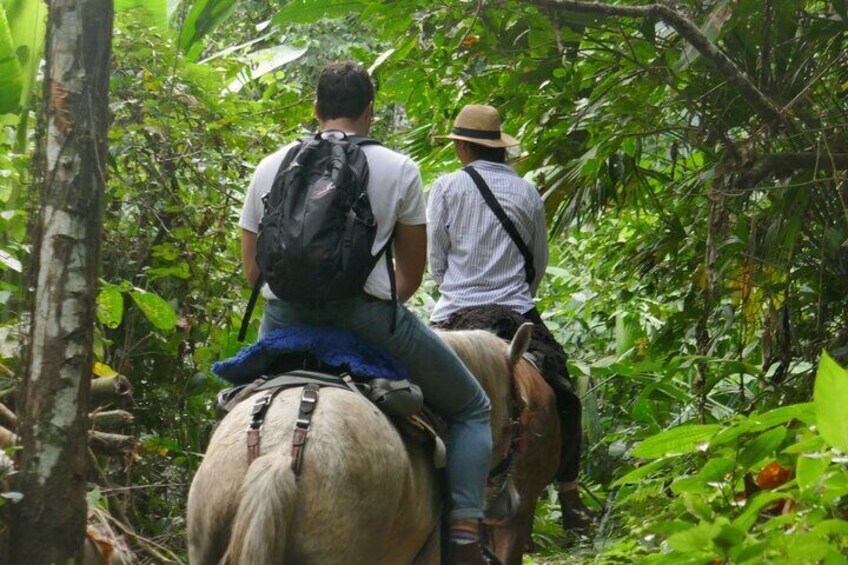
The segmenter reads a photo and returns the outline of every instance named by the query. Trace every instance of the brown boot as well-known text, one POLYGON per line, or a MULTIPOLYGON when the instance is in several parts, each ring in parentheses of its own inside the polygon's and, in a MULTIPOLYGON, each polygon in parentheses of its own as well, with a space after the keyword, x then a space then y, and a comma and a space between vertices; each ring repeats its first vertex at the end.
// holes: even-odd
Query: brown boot
POLYGON ((499 565, 497 559, 491 560, 479 542, 475 542, 460 544, 452 541, 449 545, 449 553, 446 565, 499 565))
POLYGON ((562 526, 565 531, 584 531, 588 529, 597 518, 597 513, 587 507, 580 497, 579 493, 577 489, 573 489, 559 493, 559 499, 562 517, 562 526))

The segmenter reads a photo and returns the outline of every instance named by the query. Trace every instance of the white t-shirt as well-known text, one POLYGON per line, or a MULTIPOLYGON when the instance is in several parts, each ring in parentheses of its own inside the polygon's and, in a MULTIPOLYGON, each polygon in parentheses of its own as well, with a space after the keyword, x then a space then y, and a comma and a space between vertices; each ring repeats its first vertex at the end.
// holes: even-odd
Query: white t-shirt
MULTIPOLYGON (((369 165, 369 180, 367 188, 371 206, 377 222, 377 231, 371 254, 376 255, 387 243, 397 223, 408 225, 426 225, 426 207, 419 170, 411 159, 379 145, 367 145, 362 147, 369 165)), ((245 230, 257 233, 264 210, 262 197, 269 192, 280 165, 286 154, 295 144, 291 143, 263 159, 256 168, 245 199, 238 225, 245 230)), ((366 282, 364 292, 380 299, 391 299, 391 289, 385 259, 380 258, 366 282)), ((266 284, 262 290, 263 297, 270 299, 276 298, 266 284)))

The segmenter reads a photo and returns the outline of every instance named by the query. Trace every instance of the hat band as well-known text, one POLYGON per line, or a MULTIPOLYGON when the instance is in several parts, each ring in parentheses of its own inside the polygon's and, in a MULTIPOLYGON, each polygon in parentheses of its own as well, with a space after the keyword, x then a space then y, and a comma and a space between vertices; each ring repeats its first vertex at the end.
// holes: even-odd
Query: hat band
POLYGON ((458 127, 452 127, 452 134, 472 138, 492 140, 498 140, 501 138, 501 134, 500 130, 495 131, 487 130, 482 130, 458 127))

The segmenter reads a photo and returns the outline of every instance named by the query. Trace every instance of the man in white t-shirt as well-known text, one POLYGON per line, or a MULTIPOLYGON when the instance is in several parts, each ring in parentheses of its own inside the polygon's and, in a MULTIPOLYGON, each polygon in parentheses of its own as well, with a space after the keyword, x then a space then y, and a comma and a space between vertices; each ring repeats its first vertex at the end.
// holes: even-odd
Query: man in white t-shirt
MULTIPOLYGON (((262 293, 266 300, 260 335, 287 324, 295 323, 345 328, 386 351, 404 364, 432 407, 449 421, 447 470, 452 504, 450 563, 485 564, 477 534, 483 512, 485 487, 491 455, 490 404, 484 391, 453 351, 430 329, 401 304, 410 298, 421 283, 426 261, 426 210, 421 181, 417 167, 410 159, 379 145, 366 145, 362 148, 369 166, 368 196, 379 228, 371 252, 376 256, 392 237, 399 305, 392 301, 390 283, 385 260, 379 259, 366 282, 361 298, 332 301, 322 308, 279 300, 266 285, 262 293), (397 327, 391 329, 393 318, 397 327)), ((320 75, 317 88, 316 112, 322 132, 367 136, 372 122, 374 89, 367 71, 356 63, 339 63, 327 67, 320 75)), ((263 213, 262 197, 269 192, 278 169, 292 144, 264 159, 257 168, 247 194, 239 223, 242 230, 242 255, 247 280, 253 285, 260 274, 256 259, 257 234, 263 213)))

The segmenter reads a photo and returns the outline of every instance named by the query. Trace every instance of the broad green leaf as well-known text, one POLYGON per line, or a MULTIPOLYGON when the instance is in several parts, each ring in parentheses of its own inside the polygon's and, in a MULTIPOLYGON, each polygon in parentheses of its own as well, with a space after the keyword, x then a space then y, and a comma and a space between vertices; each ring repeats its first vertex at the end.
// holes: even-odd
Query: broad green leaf
POLYGON ((717 523, 702 522, 698 525, 685 531, 677 533, 669 537, 667 541, 670 546, 678 551, 687 552, 712 552, 713 548, 713 540, 718 536, 722 529, 722 525, 717 523))
POLYGON ((682 495, 686 493, 695 494, 700 494, 704 495, 709 493, 713 489, 704 480, 697 476, 680 477, 673 481, 670 488, 675 494, 682 495))
MULTIPOLYGON (((836 549, 831 549, 828 553, 824 560, 824 565, 848 565, 848 558, 843 553, 836 549)), ((848 535, 848 534, 844 533, 839 534, 844 537, 848 535)))
POLYGON ((195 0, 181 27, 178 42, 180 48, 190 60, 196 60, 202 49, 200 41, 204 35, 210 32, 228 17, 235 3, 235 0, 195 0))
POLYGON ((12 37, 6 17, 5 9, 0 5, 0 76, 4 77, 0 85, 0 114, 16 112, 19 106, 22 87, 22 74, 12 37))
POLYGON ((761 434, 747 444, 738 457, 738 461, 744 470, 746 470, 774 452, 780 445, 786 437, 786 429, 782 427, 776 427, 761 434))
POLYGON ((115 12, 126 12, 131 14, 136 19, 144 23, 160 30, 164 30, 168 28, 169 9, 167 0, 115 0, 115 12))
POLYGON ((733 526, 748 531, 755 522, 760 511, 768 505, 779 499, 787 498, 786 493, 774 492, 762 492, 748 499, 744 512, 733 521, 733 526))
POLYGON ((614 482, 612 486, 614 487, 637 482, 641 479, 660 469, 672 461, 672 458, 663 458, 646 464, 631 471, 614 482))
POLYGON ((114 285, 105 285, 97 297, 97 317, 99 322, 111 329, 117 328, 123 320, 124 304, 123 294, 114 285))
POLYGON ((810 457, 803 455, 798 457, 796 468, 796 476, 798 485, 801 491, 807 491, 818 480, 830 464, 830 457, 810 457))
POLYGON ((368 6, 368 2, 356 0, 290 0, 279 10, 274 18, 275 23, 285 24, 298 23, 302 24, 313 22, 322 18, 339 18, 351 14, 361 15, 368 6))
POLYGON ((727 458, 712 458, 705 464, 698 473, 698 477, 704 481, 713 482, 722 480, 726 475, 730 474, 736 464, 734 460, 727 458))
POLYGON ((27 108, 32 95, 44 48, 44 41, 46 28, 47 6, 42 0, 6 0, 5 5, 6 15, 21 72, 21 91, 20 104, 22 108, 27 108))
POLYGON ((782 452, 791 454, 814 453, 821 451, 826 448, 826 443, 820 435, 816 435, 803 440, 802 440, 785 448, 782 452))
POLYGON ((795 404, 777 408, 758 415, 757 414, 749 416, 749 421, 753 424, 749 431, 757 431, 778 425, 784 424, 794 419, 799 420, 807 424, 815 424, 815 408, 812 402, 807 403, 795 404))
POLYGON ((157 329, 165 331, 173 329, 177 322, 177 316, 169 304, 155 293, 149 292, 135 287, 131 292, 132 299, 141 309, 147 318, 157 329))
POLYGON ((625 312, 618 312, 615 318, 615 328, 616 350, 617 355, 622 355, 634 347, 638 339, 644 336, 644 332, 637 318, 625 312))
POLYGON ((848 453, 848 418, 845 413, 848 408, 848 372, 837 364, 827 353, 823 352, 819 365, 814 388, 814 399, 817 421, 817 427, 821 434, 828 443, 844 453, 848 453))
POLYGON ((648 438, 633 449, 632 456, 650 459, 671 455, 678 455, 706 449, 710 441, 724 427, 716 424, 708 425, 685 425, 670 429, 648 438))
POLYGON ((837 535, 848 538, 848 521, 837 519, 828 519, 820 522, 812 529, 813 533, 820 536, 837 535))
POLYGON ((306 53, 307 47, 295 47, 284 45, 277 46, 253 52, 247 57, 248 63, 250 68, 245 72, 241 73, 239 77, 229 84, 227 90, 231 92, 238 92, 245 84, 279 68, 284 65, 296 60, 306 53))

